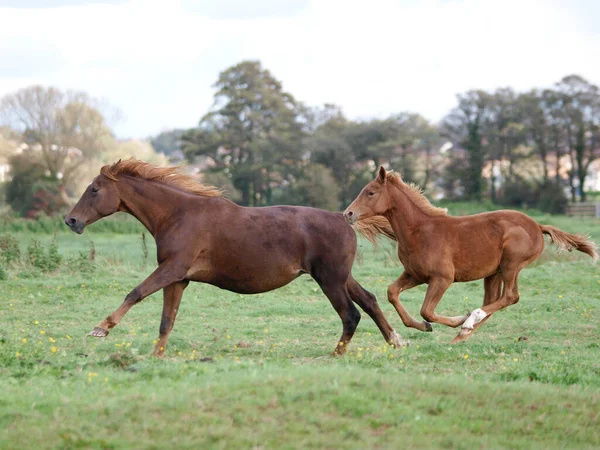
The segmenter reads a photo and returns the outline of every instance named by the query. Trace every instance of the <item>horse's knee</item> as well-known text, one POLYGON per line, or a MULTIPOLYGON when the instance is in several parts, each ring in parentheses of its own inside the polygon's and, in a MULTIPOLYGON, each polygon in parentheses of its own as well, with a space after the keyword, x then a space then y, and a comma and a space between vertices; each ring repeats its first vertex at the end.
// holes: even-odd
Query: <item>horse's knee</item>
POLYGON ((167 317, 163 317, 160 324, 159 331, 159 335, 162 336, 166 335, 170 332, 171 328, 171 320, 167 317))
POLYGON ((393 304, 397 301, 399 293, 397 289, 397 288, 393 285, 389 287, 387 291, 387 297, 389 302, 393 304))
POLYGON ((351 307, 348 312, 344 318, 343 321, 344 328, 349 330, 353 332, 357 327, 361 319, 361 315, 359 311, 355 307, 351 307))

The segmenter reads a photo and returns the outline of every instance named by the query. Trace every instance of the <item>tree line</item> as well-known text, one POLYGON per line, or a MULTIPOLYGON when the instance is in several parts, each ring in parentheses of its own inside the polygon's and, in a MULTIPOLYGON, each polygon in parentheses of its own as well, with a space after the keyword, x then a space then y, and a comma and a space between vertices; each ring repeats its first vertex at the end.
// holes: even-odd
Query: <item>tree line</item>
POLYGON ((11 169, 6 195, 13 207, 28 197, 28 206, 19 210, 26 215, 33 211, 54 212, 70 196, 76 196, 89 167, 93 169, 118 157, 136 156, 157 161, 157 150, 170 156, 172 161, 184 158, 200 170, 205 181, 225 188, 233 199, 244 205, 300 204, 335 210, 343 209, 374 175, 379 165, 383 164, 400 172, 405 180, 420 185, 430 196, 474 200, 489 198, 494 202, 514 206, 530 205, 551 212, 562 212, 569 196, 571 201, 586 200, 585 185, 594 161, 600 157, 600 94, 597 86, 576 75, 566 76, 550 88, 516 92, 510 88, 501 88, 492 92, 473 90, 457 95, 457 105, 436 125, 417 113, 400 112, 383 119, 357 121, 349 119, 338 106, 329 104, 312 108, 295 99, 259 61, 242 61, 220 73, 214 87, 214 104, 194 128, 161 133, 149 140, 153 147, 146 143, 118 142, 110 129, 104 106, 85 94, 35 86, 7 95, 0 101, 0 158, 4 157, 11 169))
POLYGON ((213 108, 201 118, 198 126, 179 135, 183 152, 191 162, 205 161, 208 178, 222 183, 229 182, 243 204, 255 206, 277 203, 298 203, 337 209, 346 205, 373 176, 378 166, 383 163, 399 171, 405 180, 416 183, 431 193, 437 191, 446 197, 479 200, 488 196, 492 201, 513 205, 528 204, 558 213, 566 203, 564 191, 568 189, 572 201, 586 199, 585 184, 591 165, 600 155, 600 95, 596 86, 577 75, 566 76, 551 88, 518 93, 509 87, 490 92, 474 90, 457 95, 457 104, 439 124, 433 124, 417 113, 402 112, 383 119, 351 121, 334 104, 312 109, 297 101, 258 61, 244 61, 222 72, 216 82, 213 108))

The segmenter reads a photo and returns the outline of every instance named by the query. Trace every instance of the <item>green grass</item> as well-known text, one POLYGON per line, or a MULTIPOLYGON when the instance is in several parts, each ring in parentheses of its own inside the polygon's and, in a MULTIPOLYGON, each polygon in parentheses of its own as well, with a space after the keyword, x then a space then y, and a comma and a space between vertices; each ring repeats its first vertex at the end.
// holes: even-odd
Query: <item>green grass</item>
MULTIPOLYGON (((600 268, 578 254, 556 254, 552 248, 520 276, 520 303, 494 315, 467 343, 452 347, 448 343, 458 331, 434 324, 433 334, 405 328, 385 298, 386 287, 402 272, 391 244, 376 249, 362 241, 354 272, 355 278, 376 295, 389 321, 412 346, 396 350, 385 345, 374 323, 365 313, 346 357, 328 358, 341 332, 341 321, 314 281, 305 276, 277 291, 247 297, 194 283, 186 291, 164 360, 149 356, 158 333, 162 301, 157 293, 133 308, 105 340, 85 337, 92 327, 120 304, 126 294, 153 270, 154 242, 148 243, 150 257, 144 262, 140 234, 117 234, 93 227, 80 237, 60 230, 55 238, 66 259, 58 273, 43 274, 22 263, 8 270, 8 279, 0 282, 3 292, 0 313, 0 448, 9 448, 379 448, 536 448, 600 448, 600 268), (88 249, 93 240, 97 255, 93 273, 82 273, 75 257, 88 249)), ((459 314, 480 306, 483 293, 482 282, 453 284, 438 308, 440 313, 459 314)), ((574 232, 588 232, 600 242, 600 222, 537 215, 535 219, 574 232)), ((401 294, 405 306, 417 317, 426 288, 422 286, 401 294)), ((24 230, 16 232, 23 254, 33 236, 47 246, 54 235, 24 230)))

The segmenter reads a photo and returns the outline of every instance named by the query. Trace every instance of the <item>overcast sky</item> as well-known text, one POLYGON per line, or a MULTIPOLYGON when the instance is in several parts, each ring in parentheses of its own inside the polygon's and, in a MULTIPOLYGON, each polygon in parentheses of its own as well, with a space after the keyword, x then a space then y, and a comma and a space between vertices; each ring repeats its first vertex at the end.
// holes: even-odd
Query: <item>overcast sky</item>
POLYGON ((244 59, 259 59, 293 96, 310 105, 338 103, 350 118, 382 117, 401 111, 416 111, 436 122, 455 104, 455 94, 473 88, 493 89, 507 85, 519 90, 549 86, 565 75, 576 73, 600 85, 600 0, 243 0, 107 0, 0 0, 0 95, 36 83, 83 90, 119 108, 124 118, 115 127, 118 137, 144 137, 168 128, 194 126, 212 104, 213 85, 220 71, 244 59))

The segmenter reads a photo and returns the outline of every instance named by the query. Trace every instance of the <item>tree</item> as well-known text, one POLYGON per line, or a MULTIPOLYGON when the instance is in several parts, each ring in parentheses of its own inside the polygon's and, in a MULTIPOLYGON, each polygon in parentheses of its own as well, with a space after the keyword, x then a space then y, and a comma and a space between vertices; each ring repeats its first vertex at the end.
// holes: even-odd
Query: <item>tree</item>
POLYGON ((340 189, 330 170, 321 164, 312 163, 303 167, 301 174, 297 179, 293 179, 289 186, 281 186, 275 196, 277 204, 285 204, 309 206, 334 211, 340 210, 340 200, 339 202, 340 189))
POLYGON ((586 200, 585 182, 591 163, 600 157, 600 93, 599 88, 578 75, 569 75, 556 84, 556 94, 558 106, 556 113, 559 125, 562 129, 565 143, 572 167, 569 177, 571 187, 572 201, 576 200, 578 188, 582 202, 586 200))
POLYGON ((448 137, 460 147, 464 148, 467 154, 467 174, 463 182, 466 197, 477 200, 481 200, 484 188, 482 177, 482 171, 487 153, 487 144, 484 139, 489 129, 491 115, 492 97, 487 93, 480 90, 474 90, 457 95, 458 105, 445 118, 442 125, 442 133, 448 137))
POLYGON ((283 90, 281 83, 257 61, 244 61, 223 71, 214 86, 216 90, 213 109, 201 119, 199 127, 186 133, 182 138, 185 152, 188 158, 207 156, 213 159, 218 167, 231 172, 233 185, 242 192, 242 203, 250 205, 271 204, 272 184, 274 174, 293 166, 302 159, 301 141, 304 134, 303 124, 300 120, 302 109, 291 95, 283 90))
POLYGON ((174 130, 164 131, 149 139, 150 143, 157 152, 166 155, 170 158, 179 160, 183 158, 183 154, 181 151, 181 139, 187 130, 184 129, 172 129, 174 130))
POLYGON ((87 161, 97 156, 112 143, 112 134, 100 109, 98 102, 82 92, 63 92, 53 87, 31 86, 6 95, 0 101, 0 116, 5 124, 20 133, 23 141, 41 155, 40 162, 51 179, 59 180, 60 185, 66 186, 77 176, 79 168, 87 161))

